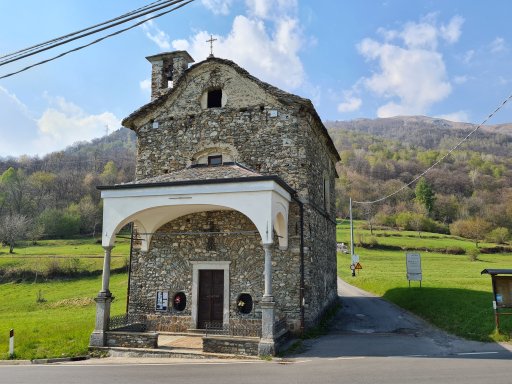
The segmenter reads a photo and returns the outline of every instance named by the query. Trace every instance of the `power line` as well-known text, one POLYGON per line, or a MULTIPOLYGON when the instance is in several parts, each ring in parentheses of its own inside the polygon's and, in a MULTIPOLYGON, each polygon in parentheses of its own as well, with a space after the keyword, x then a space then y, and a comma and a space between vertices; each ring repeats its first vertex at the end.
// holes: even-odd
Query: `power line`
POLYGON ((373 204, 384 201, 393 196, 399 193, 405 189, 413 184, 430 171, 437 166, 442 162, 454 151, 461 145, 471 137, 475 132, 485 124, 499 111, 512 99, 512 93, 491 113, 475 128, 460 141, 455 145, 444 155, 421 173, 418 175, 411 181, 400 188, 389 194, 375 200, 367 201, 353 201, 353 203, 358 204, 373 204))
MULTIPOLYGON (((2 79, 15 75, 28 70, 35 67, 55 60, 69 54, 80 50, 98 43, 106 39, 117 35, 132 29, 150 20, 155 19, 162 16, 172 12, 194 1, 195 0, 190 0, 183 2, 185 0, 174 0, 172 5, 179 3, 182 3, 169 10, 160 13, 147 18, 128 27, 117 31, 102 37, 93 41, 89 43, 72 49, 50 58, 41 61, 23 68, 19 70, 9 73, 0 77, 2 79)), ((47 49, 51 49, 48 46, 47 49)))
POLYGON ((55 42, 59 41, 89 30, 105 25, 110 24, 114 22, 138 13, 148 9, 163 1, 167 2, 170 0, 157 0, 157 1, 129 12, 117 17, 81 30, 59 37, 50 40, 9 54, 0 57, 0 63, 4 63, 10 58, 18 58, 17 60, 21 59, 21 55, 26 52, 31 52, 40 47, 43 47, 55 42))
POLYGON ((174 5, 184 1, 184 0, 157 0, 157 4, 153 3, 138 10, 130 12, 122 16, 70 34, 37 45, 5 56, 6 58, 0 62, 0 66, 25 58, 68 43, 111 28, 151 13, 174 5), (76 36, 74 36, 84 31, 87 32, 76 36), (102 28, 94 29, 99 26, 102 28), (164 1, 163 5, 160 4, 164 1), (23 52, 28 52, 24 54, 23 52))

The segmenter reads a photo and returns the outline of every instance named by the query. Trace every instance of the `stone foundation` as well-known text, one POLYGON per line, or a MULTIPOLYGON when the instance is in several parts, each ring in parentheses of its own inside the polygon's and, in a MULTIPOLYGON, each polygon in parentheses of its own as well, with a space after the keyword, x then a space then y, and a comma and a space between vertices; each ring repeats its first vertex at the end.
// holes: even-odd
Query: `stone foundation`
POLYGON ((115 347, 138 348, 149 348, 154 349, 158 347, 158 333, 150 332, 142 332, 138 333, 134 332, 106 332, 106 347, 115 347))
POLYGON ((252 356, 258 356, 258 346, 260 339, 258 338, 248 338, 224 336, 209 336, 203 338, 203 352, 216 353, 221 353, 241 355, 252 356))

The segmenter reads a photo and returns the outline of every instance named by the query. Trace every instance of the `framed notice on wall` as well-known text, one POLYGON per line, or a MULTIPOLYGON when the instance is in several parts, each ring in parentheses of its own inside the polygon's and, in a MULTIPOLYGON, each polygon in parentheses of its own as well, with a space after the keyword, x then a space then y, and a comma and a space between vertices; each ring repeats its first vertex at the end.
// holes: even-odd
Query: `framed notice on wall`
POLYGON ((156 296, 156 304, 155 309, 158 311, 167 311, 168 309, 168 292, 166 291, 157 291, 156 296))

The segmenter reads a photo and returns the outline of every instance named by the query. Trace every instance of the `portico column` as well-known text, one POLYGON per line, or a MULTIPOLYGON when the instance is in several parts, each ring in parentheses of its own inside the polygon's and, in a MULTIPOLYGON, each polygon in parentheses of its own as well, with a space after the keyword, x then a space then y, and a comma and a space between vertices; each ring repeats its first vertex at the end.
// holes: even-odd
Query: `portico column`
POLYGON ((111 252, 114 246, 103 247, 105 251, 103 268, 102 283, 102 288, 95 299, 96 303, 96 317, 95 328, 90 338, 90 346, 101 347, 106 345, 105 333, 108 329, 108 323, 110 316, 110 308, 113 298, 111 292, 109 291, 110 269, 111 252))
POLYGON ((100 292, 101 293, 109 293, 110 268, 111 260, 111 252, 113 248, 113 246, 105 246, 104 249, 105 250, 103 267, 102 282, 102 288, 100 292))
POLYGON ((275 303, 272 294, 272 250, 271 252, 272 243, 263 244, 265 255, 265 268, 264 272, 265 288, 264 294, 260 304, 262 313, 262 335, 258 347, 258 352, 260 356, 265 355, 275 355, 274 315, 274 311, 275 303))
POLYGON ((265 255, 264 270, 264 290, 263 301, 268 302, 273 302, 272 289, 272 253, 271 249, 272 243, 268 244, 263 244, 264 251, 265 255))

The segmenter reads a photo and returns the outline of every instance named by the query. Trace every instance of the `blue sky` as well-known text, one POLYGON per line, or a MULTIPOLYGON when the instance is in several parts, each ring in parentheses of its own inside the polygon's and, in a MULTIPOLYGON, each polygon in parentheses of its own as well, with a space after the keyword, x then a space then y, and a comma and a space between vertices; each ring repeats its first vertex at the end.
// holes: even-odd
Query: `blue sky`
MULTIPOLYGON (((187 49, 197 62, 205 59, 210 51, 206 40, 211 33, 218 39, 213 50, 216 56, 233 60, 256 76, 285 90, 311 99, 323 120, 345 120, 403 115, 429 115, 457 121, 480 122, 512 92, 512 32, 509 28, 512 2, 504 0, 196 0, 182 9, 89 48, 7 79, 0 80, 0 156, 39 155, 63 148, 77 141, 90 140, 118 128, 122 119, 149 100, 148 82, 151 68, 144 56, 177 49, 187 49)), ((6 54, 114 17, 149 3, 149 0, 45 0, 17 0, 0 2, 0 54, 6 54)), ((490 123, 512 122, 512 107, 507 105, 490 123)), ((34 62, 32 58, 0 67, 0 76, 34 62)), ((38 57, 42 59, 63 51, 58 49, 38 57)))

